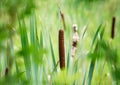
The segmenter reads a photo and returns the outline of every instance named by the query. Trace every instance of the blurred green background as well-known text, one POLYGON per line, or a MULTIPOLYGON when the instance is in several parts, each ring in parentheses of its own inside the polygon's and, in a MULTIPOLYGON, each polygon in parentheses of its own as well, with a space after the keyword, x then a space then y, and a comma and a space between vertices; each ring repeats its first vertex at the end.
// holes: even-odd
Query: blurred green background
MULTIPOLYGON (((120 52, 119 54, 120 46, 119 44, 120 40, 120 29, 119 31, 120 25, 120 0, 1 0, 0 3, 0 83, 9 85, 9 81, 12 85, 21 84, 44 85, 60 84, 64 84, 59 81, 64 81, 62 74, 59 70, 59 64, 57 67, 58 72, 53 74, 53 70, 55 65, 59 60, 58 41, 58 32, 60 28, 64 29, 65 35, 65 46, 66 64, 68 63, 67 58, 68 60, 68 55, 71 48, 72 42, 72 35, 73 31, 72 27, 73 23, 78 25, 78 31, 80 38, 83 33, 83 27, 87 25, 87 30, 83 39, 78 43, 78 47, 76 55, 78 59, 77 66, 77 71, 70 75, 66 74, 67 75, 66 80, 67 84, 81 85, 86 73, 85 81, 87 85, 87 77, 90 63, 93 58, 89 58, 88 54, 91 49, 91 45, 96 32, 96 31, 101 23, 105 28, 104 34, 103 38, 108 45, 110 42, 110 49, 116 49, 118 62, 114 64, 119 68, 120 64, 120 52), (110 40, 112 21, 112 17, 116 17, 115 32, 115 36, 114 40, 110 40), (66 30, 64 27, 60 13, 60 11, 63 13, 65 22, 66 30), (6 68, 9 68, 8 72, 9 76, 6 77, 6 68), (49 75, 52 78, 49 81, 49 75), (16 82, 13 81, 16 80, 16 82)), ((112 71, 113 69, 108 65, 112 65, 115 63, 109 63, 105 58, 104 52, 102 58, 98 59, 96 63, 91 85, 114 85, 114 79, 117 79, 112 71), (103 69, 103 65, 105 61, 109 64, 104 65, 104 70, 101 74, 101 69, 103 69), (98 83, 101 81, 101 84, 98 83)), ((120 77, 120 70, 115 71, 119 81, 120 77)), ((107 51, 105 52, 107 56, 113 50, 109 50, 107 55, 107 51)), ((95 47, 96 42, 93 46, 95 47)))

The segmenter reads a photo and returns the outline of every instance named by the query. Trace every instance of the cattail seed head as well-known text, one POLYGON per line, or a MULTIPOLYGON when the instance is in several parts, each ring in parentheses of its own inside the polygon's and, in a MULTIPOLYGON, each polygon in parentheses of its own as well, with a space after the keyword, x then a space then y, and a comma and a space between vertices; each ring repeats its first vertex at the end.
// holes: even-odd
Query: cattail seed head
POLYGON ((111 38, 114 39, 115 33, 115 22, 116 18, 114 16, 112 19, 112 23, 111 34, 111 38))
POLYGON ((77 31, 78 29, 77 24, 73 24, 73 30, 74 32, 72 38, 72 57, 74 57, 77 49, 77 45, 79 40, 79 36, 77 31))
POLYGON ((61 28, 59 31, 59 55, 60 65, 60 69, 64 69, 65 67, 65 55, 64 42, 64 32, 61 28))
POLYGON ((73 28, 74 32, 77 32, 78 29, 77 24, 73 24, 73 28))
POLYGON ((73 47, 77 47, 77 42, 75 42, 73 41, 72 45, 73 47))

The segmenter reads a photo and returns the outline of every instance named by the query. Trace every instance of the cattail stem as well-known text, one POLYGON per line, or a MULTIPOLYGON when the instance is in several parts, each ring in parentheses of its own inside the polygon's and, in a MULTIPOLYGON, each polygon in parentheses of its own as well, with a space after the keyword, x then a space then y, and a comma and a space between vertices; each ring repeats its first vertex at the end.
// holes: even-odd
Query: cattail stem
POLYGON ((64 29, 65 31, 66 29, 66 27, 64 15, 60 10, 60 14, 62 21, 64 29))
POLYGON ((59 55, 60 65, 60 69, 64 69, 65 67, 65 55, 64 42, 64 32, 61 28, 59 31, 59 55))
POLYGON ((115 22, 116 18, 114 16, 112 19, 112 23, 111 34, 111 38, 114 39, 115 33, 115 22))

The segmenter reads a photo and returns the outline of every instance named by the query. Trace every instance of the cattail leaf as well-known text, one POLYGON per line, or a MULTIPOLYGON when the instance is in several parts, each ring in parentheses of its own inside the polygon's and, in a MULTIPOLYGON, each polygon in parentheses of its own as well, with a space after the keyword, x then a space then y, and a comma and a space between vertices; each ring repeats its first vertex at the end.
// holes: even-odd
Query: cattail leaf
POLYGON ((34 44, 35 40, 35 33, 34 29, 36 29, 34 27, 35 23, 34 25, 34 20, 33 16, 31 16, 30 21, 30 38, 31 44, 34 44))
MULTIPOLYGON (((93 58, 90 65, 88 76, 88 83, 86 84, 91 85, 92 78, 94 70, 96 58, 96 52, 99 53, 97 52, 98 48, 98 42, 97 44, 94 51, 95 52, 93 56, 92 54, 92 58, 93 58)), ((92 51, 92 49, 96 39, 97 39, 97 37, 102 26, 102 24, 100 24, 99 27, 98 27, 94 37, 92 43, 90 51, 92 51)), ((97 55, 98 55, 98 54, 97 53, 97 55)))
POLYGON ((100 55, 96 52, 92 53, 89 53, 88 56, 90 59, 95 60, 97 57, 98 56, 100 55))
POLYGON ((108 44, 103 40, 100 41, 100 45, 104 50, 108 50, 109 48, 108 44))
POLYGON ((81 38, 82 40, 87 30, 88 26, 89 25, 85 25, 83 29, 84 30, 81 38))
POLYGON ((42 80, 43 82, 43 76, 44 78, 43 74, 44 76, 43 65, 41 65, 41 67, 39 69, 39 84, 42 85, 43 84, 42 80))
MULTIPOLYGON (((48 84, 48 80, 47 78, 48 76, 46 72, 45 65, 43 65, 43 75, 44 73, 43 80, 43 84, 48 84)), ((51 76, 49 74, 50 78, 49 79, 51 79, 51 76)), ((41 80, 42 80, 42 79, 41 78, 41 80)))
POLYGON ((36 44, 39 45, 38 32, 37 22, 36 18, 36 14, 34 12, 35 24, 35 32, 36 44))
MULTIPOLYGON (((78 60, 76 60, 74 66, 74 72, 73 70, 74 74, 77 73, 78 69, 78 60)), ((76 84, 76 80, 74 80, 73 85, 76 85, 75 82, 76 84)))
MULTIPOLYGON (((21 24, 20 20, 18 16, 19 27, 20 31, 20 35, 22 48, 25 48, 29 46, 27 33, 25 24, 24 19, 21 24)), ((30 59, 29 55, 26 55, 23 57, 24 59, 26 71, 26 75, 28 80, 30 80, 30 59)), ((26 51, 27 53, 27 50, 26 51)))
POLYGON ((105 27, 104 25, 100 33, 100 38, 102 39, 105 31, 105 27))
MULTIPOLYGON (((34 12, 30 19, 30 35, 31 45, 33 45, 32 59, 33 63, 34 73, 34 83, 37 85, 38 85, 38 63, 42 61, 41 59, 43 59, 39 57, 42 57, 38 54, 41 53, 39 50, 42 50, 37 48, 39 48, 38 36, 37 33, 37 26, 35 13, 34 12)), ((44 53, 40 54, 42 55, 44 53)))
POLYGON ((69 68, 70 58, 70 54, 71 48, 68 48, 68 52, 67 59, 67 71, 69 68))
POLYGON ((95 60, 92 60, 90 66, 88 76, 88 85, 91 85, 91 82, 92 78, 95 65, 95 60))
MULTIPOLYGON (((88 85, 91 85, 92 78, 94 70, 96 59, 96 57, 92 59, 89 70, 88 79, 88 85)), ((97 42, 94 52, 94 53, 98 53, 98 42, 97 42)), ((93 55, 93 57, 94 57, 94 56, 93 55)))
POLYGON ((91 46, 91 50, 92 49, 96 39, 97 39, 98 34, 102 25, 101 23, 99 26, 100 27, 98 27, 93 39, 91 46))
POLYGON ((85 71, 84 78, 82 84, 83 85, 85 85, 86 73, 85 71))
POLYGON ((57 71, 56 66, 56 64, 54 52, 51 39, 50 35, 49 34, 50 43, 50 47, 52 56, 52 60, 55 71, 57 71))
POLYGON ((14 64, 16 68, 16 73, 19 73, 19 71, 16 60, 15 59, 15 52, 14 48, 13 41, 12 37, 10 37, 10 45, 11 43, 10 47, 11 51, 11 55, 13 56, 14 64))
POLYGON ((66 70, 65 68, 65 70, 61 70, 60 72, 55 75, 54 76, 54 80, 53 85, 74 85, 72 84, 75 80, 79 80, 79 76, 80 76, 79 72, 73 74, 69 74, 66 70))
POLYGON ((40 35, 40 47, 43 48, 43 35, 41 30, 40 35))

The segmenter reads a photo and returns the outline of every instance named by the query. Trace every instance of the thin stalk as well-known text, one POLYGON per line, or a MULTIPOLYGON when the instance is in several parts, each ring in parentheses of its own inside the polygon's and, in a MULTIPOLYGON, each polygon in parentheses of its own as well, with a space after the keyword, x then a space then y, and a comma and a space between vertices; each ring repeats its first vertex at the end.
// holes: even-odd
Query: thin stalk
MULTIPOLYGON (((92 59, 90 66, 88 78, 88 85, 91 85, 92 78, 95 66, 96 60, 97 59, 92 59)), ((94 52, 97 52, 98 50, 98 44, 97 42, 96 47, 94 52)))
POLYGON ((62 21, 64 29, 65 31, 66 29, 66 27, 64 15, 61 11, 60 9, 60 14, 62 21))
POLYGON ((102 76, 104 70, 105 64, 106 63, 104 59, 103 65, 101 71, 100 75, 101 73, 100 79, 98 85, 100 85, 101 84, 102 76))

